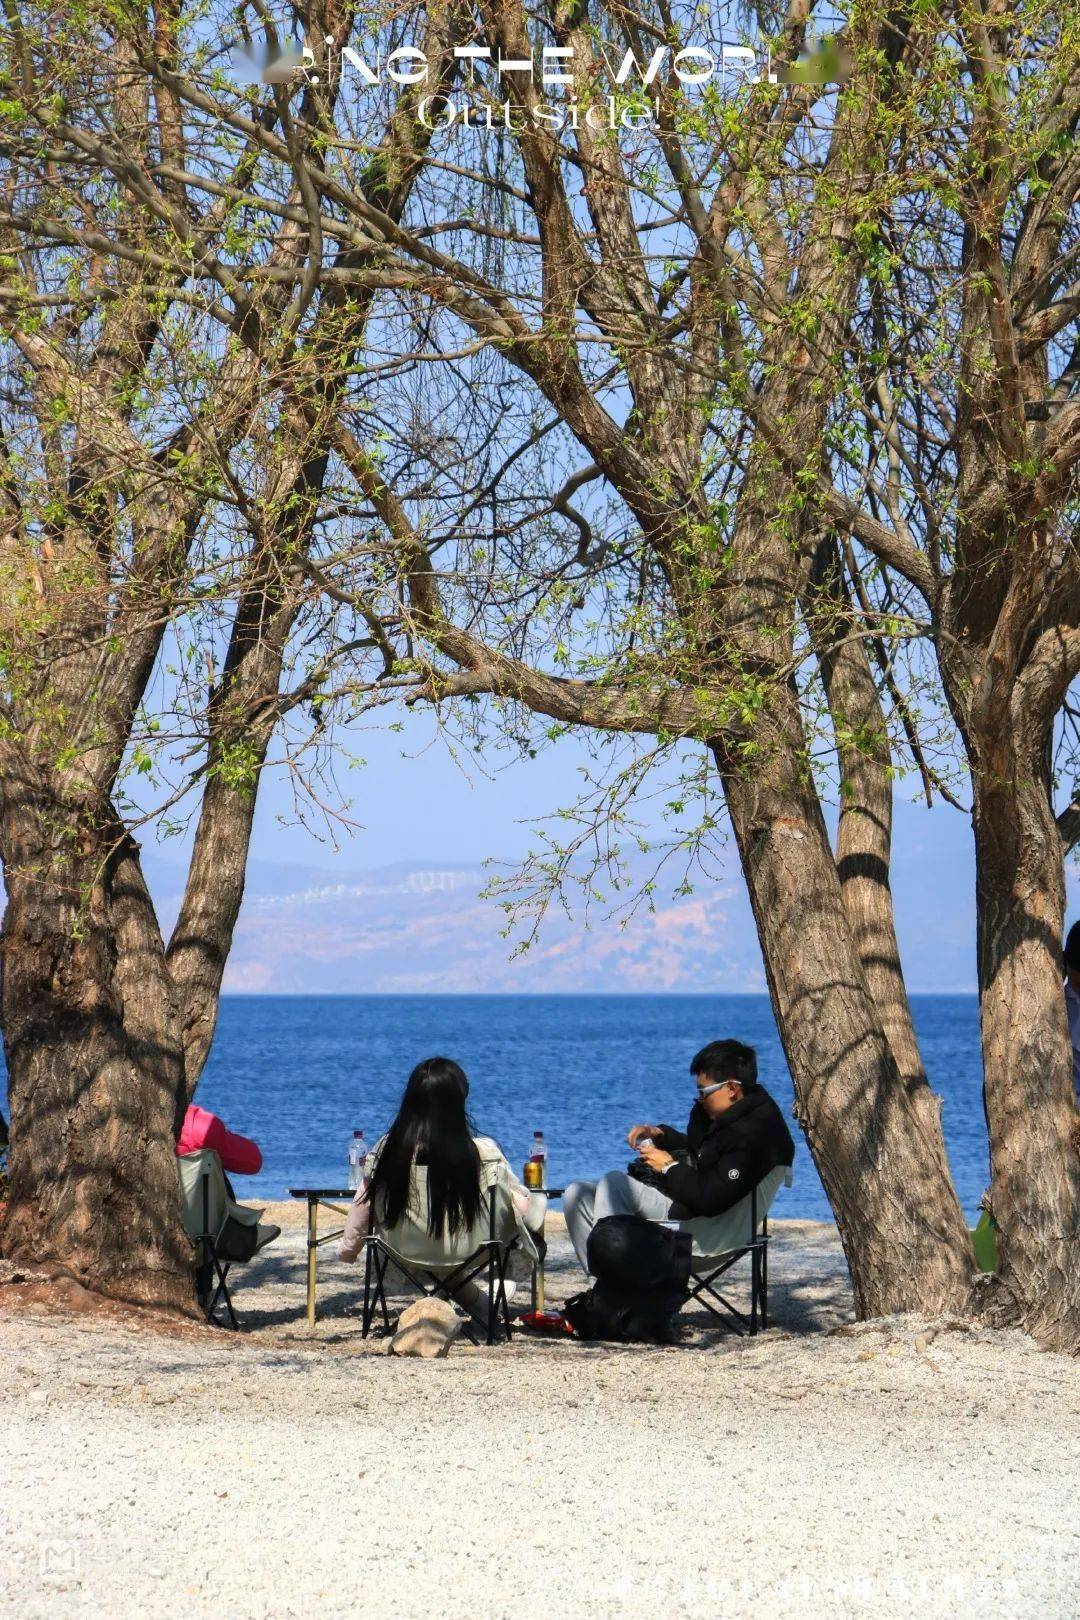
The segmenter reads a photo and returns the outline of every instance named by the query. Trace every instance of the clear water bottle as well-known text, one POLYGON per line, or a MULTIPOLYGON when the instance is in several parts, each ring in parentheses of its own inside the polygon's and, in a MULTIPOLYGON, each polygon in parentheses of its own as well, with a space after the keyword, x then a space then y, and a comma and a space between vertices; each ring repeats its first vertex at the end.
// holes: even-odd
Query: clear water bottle
POLYGON ((548 1183, 548 1168, 547 1161, 548 1151, 543 1132, 537 1129, 533 1134, 533 1141, 531 1155, 532 1161, 539 1161, 540 1173, 539 1187, 546 1187, 548 1183))
POLYGON ((350 1191, 359 1188, 365 1172, 368 1152, 362 1129, 356 1129, 353 1133, 349 1146, 348 1160, 349 1164, 349 1175, 348 1184, 350 1191))

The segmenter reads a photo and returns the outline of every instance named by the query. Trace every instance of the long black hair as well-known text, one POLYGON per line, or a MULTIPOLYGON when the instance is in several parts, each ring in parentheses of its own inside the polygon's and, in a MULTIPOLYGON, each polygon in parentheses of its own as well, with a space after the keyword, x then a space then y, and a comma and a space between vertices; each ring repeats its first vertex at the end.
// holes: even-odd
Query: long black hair
POLYGON ((426 1164, 428 1175, 428 1232, 440 1239, 447 1229, 451 1236, 474 1225, 481 1211, 480 1162, 465 1104, 468 1091, 468 1079, 458 1064, 444 1057, 433 1057, 419 1063, 410 1074, 396 1118, 387 1133, 370 1178, 368 1197, 381 1223, 393 1228, 407 1214, 413 1163, 426 1164))

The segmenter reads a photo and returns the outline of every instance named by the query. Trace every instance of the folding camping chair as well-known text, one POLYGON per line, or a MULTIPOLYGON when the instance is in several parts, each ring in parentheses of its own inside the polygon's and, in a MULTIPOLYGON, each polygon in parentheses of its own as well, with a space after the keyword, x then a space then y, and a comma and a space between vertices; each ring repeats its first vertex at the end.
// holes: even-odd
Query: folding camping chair
POLYGON ((792 1186, 791 1168, 782 1166, 769 1173, 744 1199, 720 1216, 697 1218, 681 1224, 693 1237, 690 1286, 685 1305, 697 1300, 726 1327, 740 1334, 757 1335, 759 1319, 762 1331, 768 1328, 768 1211, 781 1185, 792 1186), (749 1314, 741 1310, 716 1287, 718 1280, 747 1255, 751 1263, 751 1293, 749 1314))
POLYGON ((177 1158, 183 1226, 196 1248, 196 1264, 200 1301, 208 1322, 214 1323, 219 1303, 224 1302, 229 1326, 236 1331, 238 1324, 226 1279, 233 1263, 245 1263, 281 1233, 279 1226, 258 1224, 262 1210, 235 1203, 217 1151, 206 1149, 177 1158))
MULTIPOLYGON (((487 1286, 486 1343, 496 1343, 496 1324, 501 1320, 507 1342, 513 1334, 506 1291, 506 1270, 509 1254, 519 1247, 519 1233, 507 1187, 497 1183, 488 1186, 486 1225, 483 1215, 473 1227, 440 1245, 433 1245, 426 1231, 426 1215, 413 1214, 389 1233, 376 1229, 365 1240, 365 1278, 362 1337, 369 1336, 376 1309, 380 1309, 387 1332, 392 1325, 386 1298, 386 1275, 391 1263, 423 1297, 452 1298, 454 1291, 484 1273, 487 1286), (439 1259, 431 1259, 433 1247, 438 1247, 439 1259)), ((465 1330, 476 1343, 470 1324, 465 1330)))

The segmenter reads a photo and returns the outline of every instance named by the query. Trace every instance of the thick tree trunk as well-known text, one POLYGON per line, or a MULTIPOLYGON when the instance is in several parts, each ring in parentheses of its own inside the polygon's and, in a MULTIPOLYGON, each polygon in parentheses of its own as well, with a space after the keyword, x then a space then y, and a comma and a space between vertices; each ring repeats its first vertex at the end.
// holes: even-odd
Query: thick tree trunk
POLYGON ((184 1098, 182 1053, 164 954, 133 841, 112 821, 74 823, 69 806, 47 799, 38 782, 4 780, 0 832, 8 899, 2 930, 2 1014, 10 1103, 9 1204, 0 1237, 0 1250, 9 1260, 53 1268, 112 1298, 194 1311, 190 1245, 181 1226, 174 1148, 184 1098))
POLYGON ((1038 746, 1037 728, 1017 724, 1014 716, 1002 713, 992 734, 978 741, 973 768, 980 1004, 987 1123, 990 1143, 993 1211, 998 1227, 999 1268, 990 1308, 1003 1320, 1018 1320, 1049 1347, 1080 1349, 1080 1116, 1074 1103, 1071 1052, 1063 995, 1061 957, 1065 894, 1062 845, 1053 811, 1046 755, 1038 746))
MULTIPOLYGON (((837 858, 833 856, 814 780, 794 678, 797 575, 811 538, 803 504, 776 501, 781 447, 759 432, 745 468, 730 554, 716 593, 716 625, 725 632, 694 639, 717 649, 754 698, 767 694, 749 754, 717 754, 764 957, 776 1017, 795 1086, 797 1110, 837 1220, 860 1316, 967 1309, 974 1279, 974 1256, 945 1155, 938 1105, 922 1072, 896 948, 888 883, 891 803, 885 774, 871 755, 858 766, 852 814, 843 816, 837 858)), ((801 341, 792 324, 777 320, 773 375, 761 387, 762 405, 783 436, 784 460, 801 475, 822 459, 828 399, 835 399, 857 280, 857 208, 838 203, 828 186, 817 199, 799 264, 798 294, 821 318, 812 346, 801 341)), ((881 134, 878 107, 902 81, 890 72, 905 52, 910 7, 898 6, 876 24, 886 67, 873 95, 842 96, 825 166, 843 181, 845 199, 866 198, 881 134)), ((827 674, 837 712, 851 705, 858 725, 873 725, 880 716, 872 681, 854 656, 837 653, 827 674)), ((692 577, 680 591, 688 605, 702 596, 692 577)))
POLYGON ((938 1110, 923 1076, 901 1076, 863 971, 819 803, 800 748, 801 726, 796 693, 777 695, 775 734, 756 756, 753 774, 720 760, 728 806, 753 907, 777 1020, 795 1087, 797 1112, 836 1218, 851 1277, 859 1317, 911 1311, 929 1314, 968 1308, 974 1256, 947 1165, 938 1110))

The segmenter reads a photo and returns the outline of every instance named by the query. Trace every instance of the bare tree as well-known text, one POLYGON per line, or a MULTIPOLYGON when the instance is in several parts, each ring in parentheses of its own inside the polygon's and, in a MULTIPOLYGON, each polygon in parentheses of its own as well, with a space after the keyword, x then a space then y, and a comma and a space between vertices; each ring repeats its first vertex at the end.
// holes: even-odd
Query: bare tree
MULTIPOLYGON (((325 611, 311 568, 322 538, 316 522, 333 386, 298 410, 284 380, 333 354, 338 376, 361 365, 371 295, 345 296, 338 273, 364 264, 367 244, 354 236, 325 271, 317 202, 304 168, 333 115, 336 86, 311 83, 296 108, 279 86, 220 92, 250 115, 248 136, 221 141, 212 98, 201 120, 171 82, 184 52, 221 50, 169 4, 67 22, 62 9, 26 8, 12 18, 0 231, 4 256, 0 327, 6 351, 2 449, 0 847, 7 897, 3 931, 3 1025, 10 1094, 10 1193, 1 1242, 7 1257, 55 1265, 122 1299, 190 1306, 190 1248, 181 1230, 173 1152, 177 1129, 210 1047, 221 980, 241 899, 259 775, 284 715, 296 716, 347 617, 336 602, 325 611), (155 757, 181 769, 177 798, 201 795, 191 864, 179 919, 166 944, 143 876, 125 779, 155 770, 155 757), (271 139, 285 156, 256 223, 242 204, 271 139)), ((352 142, 355 183, 390 220, 403 212, 426 142, 406 89, 374 105, 352 142)), ((418 15, 431 58, 436 106, 454 71, 447 11, 418 15)), ((356 9, 332 3, 311 13, 324 38, 348 39, 356 9)), ((366 628, 345 632, 354 648, 373 646, 366 628)))
POLYGON ((934 182, 927 178, 941 140, 926 131, 907 154, 909 180, 864 245, 869 275, 857 360, 864 388, 865 457, 843 454, 844 472, 859 474, 851 489, 874 519, 853 538, 872 597, 928 618, 937 667, 970 771, 977 878, 978 955, 985 1093, 1000 1262, 992 1303, 1003 1318, 1022 1321, 1047 1342, 1075 1346, 1080 1333, 1080 1171, 1070 1049, 1061 989, 1065 855, 1077 839, 1071 775, 1066 780, 1066 803, 1055 811, 1054 735, 1080 664, 1080 598, 1075 481, 1080 448, 1077 312, 1080 79, 1054 7, 1035 6, 1016 13, 977 1, 956 9, 948 85, 962 97, 957 121, 965 155, 934 182))

